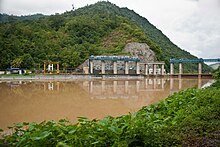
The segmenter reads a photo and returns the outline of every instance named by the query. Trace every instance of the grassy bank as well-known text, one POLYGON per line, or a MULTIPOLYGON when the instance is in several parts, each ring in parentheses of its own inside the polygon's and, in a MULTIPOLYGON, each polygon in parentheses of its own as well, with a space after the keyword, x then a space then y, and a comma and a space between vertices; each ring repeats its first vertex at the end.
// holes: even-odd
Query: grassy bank
POLYGON ((39 124, 33 123, 18 123, 12 128, 14 132, 12 135, 6 136, 0 139, 0 145, 17 146, 176 146, 183 145, 200 146, 208 144, 214 146, 220 146, 220 83, 219 79, 214 85, 205 89, 189 89, 175 94, 162 101, 157 104, 144 107, 136 113, 132 114, 124 115, 120 117, 107 117, 101 120, 89 120, 83 117, 79 118, 78 123, 74 124, 66 120, 60 120, 59 122, 51 121, 46 121, 39 124))

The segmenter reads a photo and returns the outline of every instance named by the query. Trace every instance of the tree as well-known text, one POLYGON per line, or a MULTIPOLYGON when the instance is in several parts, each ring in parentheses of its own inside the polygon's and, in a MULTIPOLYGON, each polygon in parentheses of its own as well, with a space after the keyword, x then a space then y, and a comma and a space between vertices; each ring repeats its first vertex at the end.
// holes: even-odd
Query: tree
POLYGON ((12 62, 12 67, 20 68, 22 64, 23 60, 23 58, 19 57, 17 58, 15 58, 12 62))
POLYGON ((33 67, 34 65, 34 61, 31 55, 29 54, 25 54, 21 57, 22 59, 22 67, 25 68, 29 69, 33 67))

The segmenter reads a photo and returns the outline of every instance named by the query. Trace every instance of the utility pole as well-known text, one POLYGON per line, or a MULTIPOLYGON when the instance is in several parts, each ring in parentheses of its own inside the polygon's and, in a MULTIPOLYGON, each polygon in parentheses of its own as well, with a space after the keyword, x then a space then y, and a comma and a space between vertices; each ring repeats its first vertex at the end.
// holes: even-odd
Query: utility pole
POLYGON ((74 4, 73 2, 72 6, 72 10, 74 10, 75 9, 74 4))

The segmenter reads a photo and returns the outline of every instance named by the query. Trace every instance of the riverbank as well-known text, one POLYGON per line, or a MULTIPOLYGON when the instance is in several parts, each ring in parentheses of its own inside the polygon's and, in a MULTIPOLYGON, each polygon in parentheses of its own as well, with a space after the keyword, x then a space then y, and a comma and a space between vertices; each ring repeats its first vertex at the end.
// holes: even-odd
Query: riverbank
POLYGON ((136 113, 117 117, 107 117, 101 120, 89 120, 86 118, 80 117, 77 124, 73 124, 67 120, 60 120, 59 122, 51 121, 46 121, 38 124, 34 123, 19 123, 13 127, 14 132, 11 136, 7 136, 0 141, 2 145, 12 145, 23 146, 27 145, 32 146, 68 146, 66 145, 75 146, 180 146, 178 145, 187 146, 220 146, 220 96, 220 83, 218 80, 213 86, 203 89, 189 89, 172 95, 157 104, 144 107, 136 113))

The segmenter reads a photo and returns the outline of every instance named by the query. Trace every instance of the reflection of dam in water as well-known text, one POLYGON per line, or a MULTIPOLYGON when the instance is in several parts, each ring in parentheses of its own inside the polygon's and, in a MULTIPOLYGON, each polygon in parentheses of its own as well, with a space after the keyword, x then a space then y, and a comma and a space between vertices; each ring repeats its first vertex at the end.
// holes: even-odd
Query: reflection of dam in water
POLYGON ((171 94, 187 88, 196 87, 200 88, 208 81, 204 80, 203 79, 203 83, 201 78, 195 79, 170 78, 164 79, 166 78, 144 78, 146 79, 138 80, 109 80, 89 81, 83 81, 82 86, 90 95, 91 99, 112 99, 123 98, 121 99, 137 98, 142 97, 141 94, 147 94, 144 96, 146 96, 151 93, 160 92, 168 93, 171 94))
POLYGON ((92 99, 94 98, 101 99, 116 99, 120 98, 124 99, 135 98, 139 98, 143 92, 164 91, 164 87, 165 81, 164 79, 146 79, 144 80, 135 80, 137 81, 131 80, 130 81, 128 80, 123 81, 117 80, 112 80, 92 81, 84 81, 83 84, 84 89, 86 89, 89 93, 90 94, 92 99))
MULTIPOLYGON (((171 93, 176 92, 182 90, 186 88, 195 87, 200 88, 209 81, 211 80, 207 79, 203 79, 199 78, 195 79, 175 78, 145 78, 143 79, 131 79, 115 80, 111 79, 99 80, 69 81, 46 81, 42 82, 24 81, 9 81, 8 80, 7 85, 11 87, 17 87, 24 84, 33 83, 38 86, 39 89, 43 88, 45 92, 46 91, 59 91, 65 88, 65 84, 69 83, 73 83, 77 84, 86 91, 86 92, 92 96, 99 95, 103 95, 103 96, 107 94, 112 95, 117 95, 124 94, 122 95, 128 94, 128 96, 131 96, 132 94, 136 95, 140 92, 161 92, 167 90, 171 91, 169 92, 171 93), (166 90, 165 88, 166 85, 166 90)), ((122 96, 121 96, 123 98, 127 98, 122 96)))

